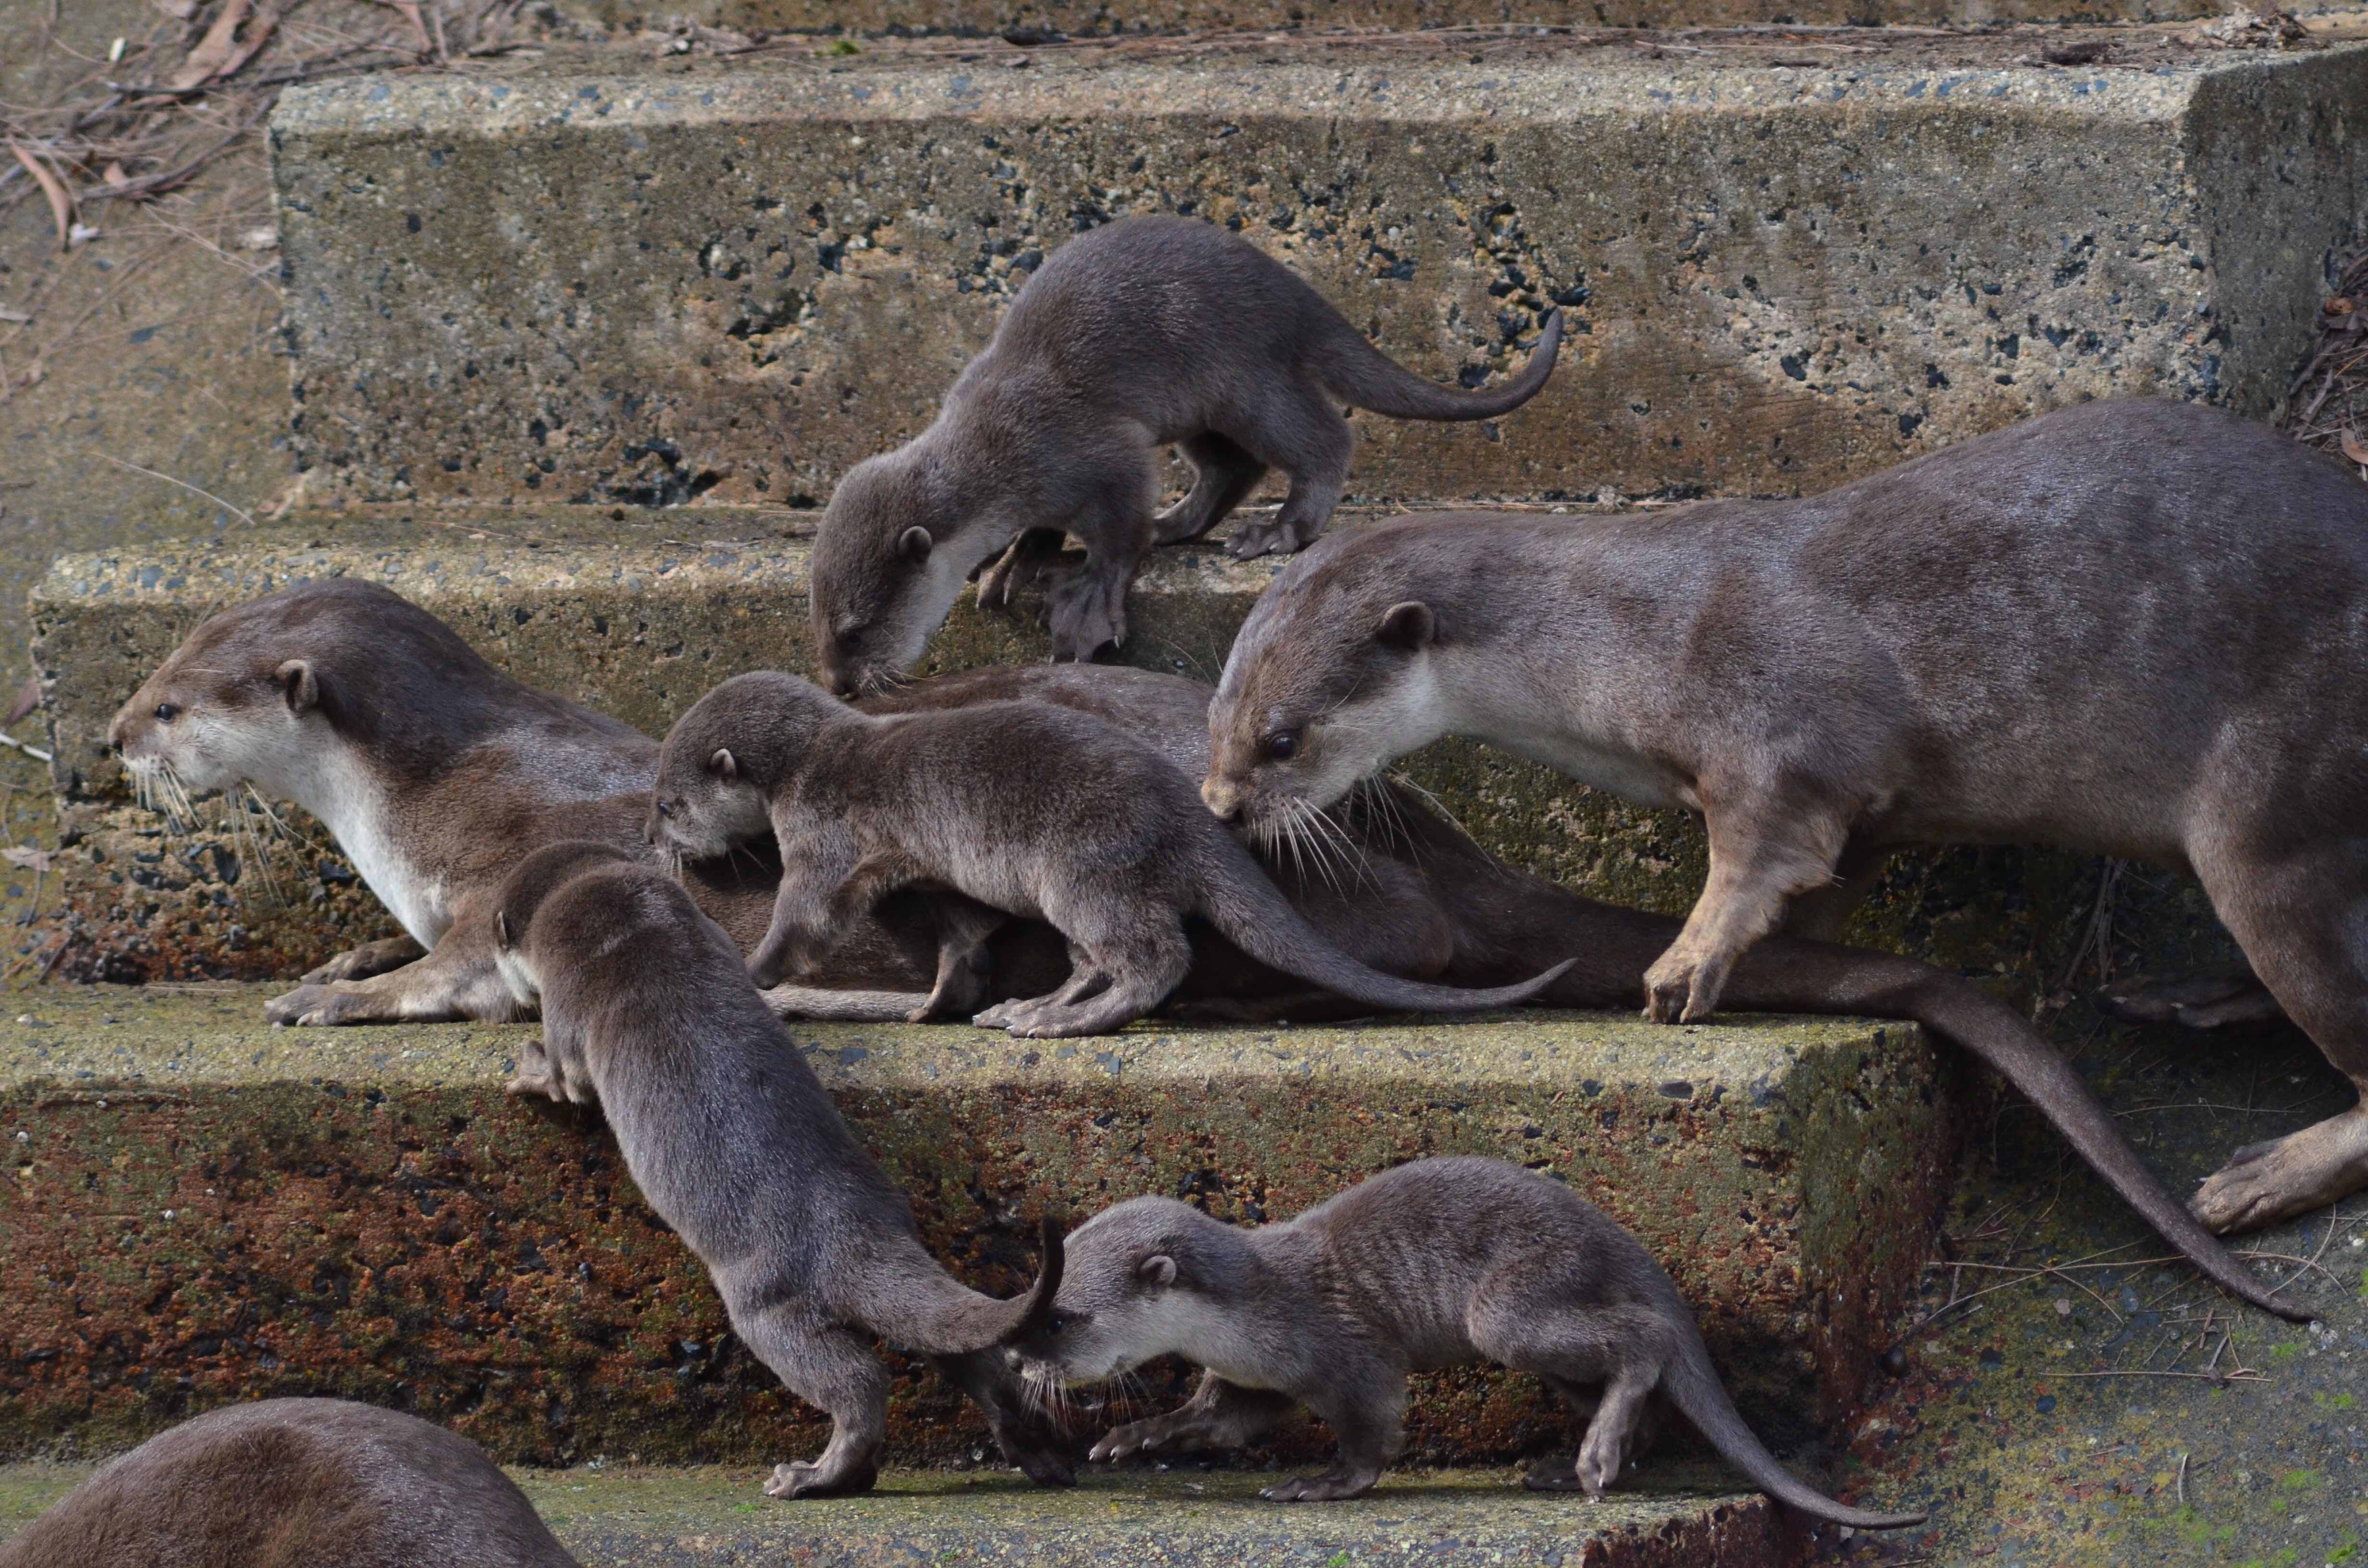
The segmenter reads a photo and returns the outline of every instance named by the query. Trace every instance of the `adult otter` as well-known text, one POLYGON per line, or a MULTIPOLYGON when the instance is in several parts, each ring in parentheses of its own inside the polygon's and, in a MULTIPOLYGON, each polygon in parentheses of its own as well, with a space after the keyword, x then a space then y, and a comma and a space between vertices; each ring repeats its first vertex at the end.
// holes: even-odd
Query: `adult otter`
POLYGON ((1497 417, 1531 399, 1550 376, 1562 332, 1556 311, 1519 378, 1496 392, 1466 392, 1435 385, 1393 363, 1291 270, 1228 231, 1200 220, 1144 216, 1098 228, 1054 251, 1010 306, 991 344, 961 372, 933 425, 904 447, 859 464, 838 483, 817 530, 811 612, 825 683, 843 695, 868 689, 910 666, 954 604, 964 580, 1028 531, 1074 534, 1087 548, 1083 567, 1052 594, 1050 621, 1055 659, 1082 660, 1125 638, 1124 597, 1147 550, 1200 536, 1230 513, 1272 467, 1291 475, 1291 493, 1275 519, 1239 530, 1228 546, 1239 557, 1303 548, 1318 534, 1343 494, 1352 438, 1339 403, 1397 418, 1453 421, 1497 417), (1168 512, 1154 516, 1156 448, 1179 442, 1197 471, 1191 492, 1168 512))
POLYGON ((1075 1231, 1053 1310, 1011 1339, 1013 1359, 1038 1381, 1103 1381, 1161 1355, 1177 1354, 1207 1369, 1202 1383, 1183 1410, 1111 1431, 1092 1450, 1096 1459, 1174 1448, 1241 1446, 1303 1404, 1333 1428, 1340 1457, 1326 1474, 1284 1481, 1261 1493, 1273 1501, 1343 1500, 1369 1491, 1400 1446, 1407 1373, 1489 1361, 1535 1374, 1571 1402, 1585 1423, 1576 1464, 1541 1467, 1528 1481, 1532 1489, 1578 1489, 1596 1501, 1621 1474, 1651 1396, 1664 1395, 1728 1461, 1782 1503, 1812 1517, 1869 1529, 1923 1524, 1927 1515, 1877 1515, 1837 1504, 1792 1477, 1743 1422, 1721 1385, 1689 1306, 1667 1274, 1631 1234, 1557 1181, 1497 1160, 1457 1157, 1419 1160, 1387 1170, 1291 1220, 1240 1231, 1172 1198, 1138 1198, 1106 1210, 1075 1231))
POLYGON ((795 1393, 832 1416, 832 1438, 818 1460, 778 1466, 767 1492, 791 1497, 867 1491, 875 1480, 890 1379, 868 1343, 873 1334, 925 1354, 981 1406, 1003 1449, 1040 1483, 1068 1483, 1068 1467, 1047 1435, 1029 1428, 999 1357, 984 1353, 1047 1312, 1063 1268, 1060 1233, 1048 1216, 1042 1272, 1030 1296, 1000 1302, 962 1288, 922 1246, 907 1201, 855 1140, 803 1053, 750 983, 737 946, 669 877, 607 845, 578 842, 546 845, 525 858, 497 891, 493 923, 499 969, 523 1007, 539 1007, 544 1024, 540 1048, 523 1054, 510 1091, 578 1103, 597 1098, 638 1190, 708 1267, 736 1335, 795 1393))
POLYGON ((1531 997, 1573 960, 1516 985, 1468 991, 1382 974, 1327 942, 1281 893, 1245 848, 1194 805, 1190 783, 1162 753, 1112 724, 1053 705, 1017 702, 882 716, 862 714, 793 675, 760 671, 731 678, 704 696, 677 722, 665 744, 654 791, 651 837, 695 857, 718 857, 770 822, 784 866, 771 927, 748 960, 751 977, 768 986, 822 957, 851 915, 871 908, 883 893, 916 884, 950 889, 980 903, 1054 926, 1069 945, 1072 971, 1057 990, 994 1006, 973 1021, 1031 1039, 1110 1033, 1164 1002, 1191 970, 1186 920, 1199 917, 1258 961, 1356 1001, 1401 1010, 1466 1011, 1511 1006, 1531 997), (1059 759, 1057 767, 1013 767, 1013 757, 1059 759))
POLYGON ((577 1568, 517 1486, 466 1438, 411 1415, 335 1399, 283 1398, 230 1406, 187 1420, 109 1462, 0 1548, 0 1568, 415 1568, 432 1563, 484 1568, 577 1568))
MULTIPOLYGON (((1741 953, 1787 917, 1799 933, 1832 932, 1897 845, 2035 840, 2159 862, 2195 873, 2263 983, 2354 1085, 2368 1089, 2368 903, 2358 874, 2368 652, 2368 491, 2275 432, 2204 407, 2136 400, 2077 405, 1804 500, 1708 503, 1659 514, 1577 518, 1474 514, 1405 518, 1330 539, 1282 572, 1241 630, 1211 710, 1211 809, 1249 822, 1326 802, 1393 758, 1448 733, 1484 739, 1637 801, 1701 812, 1710 835, 1710 878, 1682 932, 1644 974, 1651 1017, 1700 1018, 1713 1010, 1741 953)), ((2255 1228, 2368 1187, 2368 1103, 2283 1139, 2242 1150, 2195 1195, 2196 1214, 2222 1233, 2255 1228)))

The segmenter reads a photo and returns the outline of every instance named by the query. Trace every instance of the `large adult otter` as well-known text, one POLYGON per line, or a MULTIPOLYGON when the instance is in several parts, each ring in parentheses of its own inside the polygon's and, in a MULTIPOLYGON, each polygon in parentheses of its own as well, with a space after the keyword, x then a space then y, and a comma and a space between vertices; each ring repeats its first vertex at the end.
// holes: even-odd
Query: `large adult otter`
POLYGON ((1002 1358, 986 1353, 1048 1311, 1063 1268, 1059 1230, 1047 1217, 1042 1270, 1030 1294, 1007 1302, 984 1297, 956 1283, 923 1247, 907 1201, 856 1141, 802 1052, 747 979, 738 948, 670 877, 608 845, 581 841, 547 845, 527 857, 495 892, 493 921, 499 969, 523 1006, 541 1010, 541 1042, 522 1055, 510 1092, 580 1103, 597 1098, 637 1189, 708 1267, 735 1334, 792 1392, 832 1416, 833 1435, 818 1460, 780 1465, 765 1490, 787 1497, 841 1494, 871 1487, 884 1435, 889 1376, 869 1344, 872 1334, 922 1353, 981 1406, 1004 1450, 1042 1484, 1071 1480, 1054 1436, 1031 1426, 1002 1358))
POLYGON ((1397 367, 1290 269, 1228 231, 1200 220, 1144 216, 1094 230, 1054 251, 1011 305, 990 345, 962 371, 932 426, 903 448, 857 465, 838 484, 817 530, 811 608, 825 679, 842 694, 869 689, 910 666, 954 604, 964 580, 1026 531, 1068 532, 1087 547, 1082 570, 1053 591, 1049 619, 1055 659, 1087 659, 1125 636, 1124 597, 1147 550, 1200 536, 1230 513, 1272 467, 1291 475, 1291 491, 1276 518, 1238 531, 1228 546, 1239 557, 1303 548, 1319 533, 1343 494, 1352 440, 1340 403, 1398 418, 1458 421, 1497 417, 1531 399, 1550 376, 1562 332, 1556 311, 1520 375, 1499 390, 1473 392, 1437 385, 1397 367), (1155 450, 1179 442, 1197 471, 1192 491, 1171 510, 1155 517, 1155 450))
POLYGON ((1713 1366, 1691 1309, 1672 1280, 1633 1235, 1559 1182, 1497 1160, 1452 1156, 1410 1162, 1378 1175, 1290 1220, 1241 1231, 1169 1197, 1137 1198, 1104 1211, 1075 1231, 1053 1308, 1012 1337, 1012 1358, 1038 1382, 1105 1381, 1160 1355, 1179 1355, 1207 1370, 1185 1408, 1109 1432, 1092 1450, 1096 1460, 1173 1449, 1240 1447, 1303 1404, 1331 1426, 1340 1455, 1325 1475, 1290 1479, 1263 1490, 1269 1501, 1327 1501, 1369 1492, 1399 1449, 1408 1373, 1488 1361, 1539 1376, 1581 1415, 1585 1435, 1575 1460, 1531 1472, 1532 1490, 1579 1490, 1597 1502, 1622 1473, 1652 1397, 1664 1396, 1731 1463, 1782 1503, 1812 1517, 1867 1529, 1920 1525, 1928 1516, 1874 1514, 1838 1504, 1798 1481, 1768 1451, 1736 1411, 1713 1366))
POLYGON ((427 1563, 491 1568, 578 1568, 515 1484, 467 1439, 409 1415, 333 1399, 287 1398, 228 1406, 177 1425, 110 1462, 0 1547, 0 1568, 416 1568, 427 1563))
POLYGON ((1375 971, 1330 943, 1279 892, 1247 849, 1195 806, 1190 781, 1157 749, 1104 721, 1049 704, 1015 702, 889 715, 862 714, 794 675, 759 671, 731 678, 702 697, 669 732, 654 790, 651 836, 697 857, 718 858, 769 823, 784 865, 771 926, 748 961, 757 983, 770 986, 824 956, 851 916, 904 886, 929 885, 1057 929, 1072 954, 1072 971, 1056 990, 996 1004, 972 1021, 1030 1039, 1111 1033, 1167 1000, 1192 968, 1187 920, 1201 919, 1257 960, 1323 989, 1377 1007, 1455 1013, 1513 1006, 1530 999, 1574 961, 1566 957, 1519 984, 1467 991, 1375 971), (1013 757, 1058 758, 1057 767, 1013 767, 1013 757))
MULTIPOLYGON (((1449 733, 1489 741, 1639 802, 1701 812, 1711 844, 1708 884, 1677 940, 1644 972, 1649 1017, 1697 1019, 1715 1008, 1742 954, 1788 916, 1795 932, 1830 933, 1901 844, 2039 841, 2191 869, 2269 989, 2340 1070, 2368 1090, 2368 896, 2358 869, 2368 787, 2359 764, 2368 735, 2368 491, 2273 431, 2202 406, 2135 400, 2068 408, 1804 500, 1709 503, 1657 514, 1576 518, 1463 514, 1404 518, 1329 539, 1282 572, 1239 633, 1211 711, 1210 807, 1251 822, 1332 801, 1392 758, 1449 733)), ((2281 1140, 2243 1149, 2196 1194, 2194 1211, 2215 1231, 2250 1230, 2368 1187, 2368 1103, 2281 1140)))

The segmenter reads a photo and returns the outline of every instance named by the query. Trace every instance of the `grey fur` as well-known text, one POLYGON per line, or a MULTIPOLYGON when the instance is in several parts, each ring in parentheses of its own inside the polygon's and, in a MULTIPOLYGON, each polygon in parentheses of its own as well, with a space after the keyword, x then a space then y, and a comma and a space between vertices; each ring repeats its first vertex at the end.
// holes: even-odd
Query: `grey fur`
POLYGON ((1073 963, 1066 983, 1042 997, 1007 1000, 973 1019, 1030 1039, 1110 1032, 1158 1005, 1186 978, 1192 960, 1184 921, 1197 915, 1257 960, 1358 1001, 1391 1008, 1461 1012, 1517 1005, 1550 984, 1572 960, 1519 984, 1469 991, 1401 979, 1368 968, 1324 939, 1275 888, 1247 852, 1193 802, 1190 785, 1156 748, 1086 713, 1023 701, 876 718, 848 707, 796 676, 760 671, 733 678, 704 696, 671 730, 661 754, 651 835, 695 856, 713 855, 769 820, 784 867, 771 926, 748 962, 758 984, 771 985, 821 959, 848 918, 895 889, 916 884, 949 889, 996 910, 1051 924, 1069 941, 1073 963))
MULTIPOLYGON (((811 613, 825 681, 842 694, 869 689, 913 665, 970 577, 1026 533, 1076 536, 1087 548, 1083 569, 1053 589, 1049 608, 1054 658, 1081 661, 1125 637, 1124 596, 1148 549, 1205 534, 1276 467, 1291 475, 1292 491, 1276 518, 1235 531, 1228 548, 1239 557, 1301 549, 1316 537, 1340 498, 1352 441, 1338 403, 1400 418, 1471 421, 1507 414, 1536 393, 1552 370, 1562 330, 1556 311, 1520 377, 1496 391, 1467 392, 1438 386, 1395 366, 1289 268, 1224 229, 1197 220, 1145 216, 1098 228, 1055 250, 1011 305, 993 341, 958 377, 933 425, 905 447, 860 463, 840 482, 814 541, 811 613), (1193 490, 1177 506, 1155 517, 1155 450, 1178 442, 1198 471, 1193 490)), ((1009 562, 981 586, 982 604, 1007 601, 1018 569, 1009 562)))
POLYGON ((1334 1429, 1340 1457, 1323 1476, 1290 1479, 1263 1492, 1276 1501, 1354 1497, 1371 1488, 1399 1449, 1408 1373, 1488 1361, 1536 1374, 1572 1403, 1586 1426, 1575 1466, 1532 1473, 1533 1488, 1582 1490, 1596 1499, 1619 1477, 1651 1395, 1663 1394, 1730 1462, 1779 1501, 1819 1519, 1877 1529, 1923 1523, 1926 1515, 1876 1516, 1834 1503, 1793 1478, 1742 1422, 1721 1385, 1689 1307, 1668 1275, 1626 1231, 1559 1183, 1499 1161, 1462 1157, 1421 1160, 1388 1170, 1287 1221, 1240 1231, 1170 1198, 1138 1198, 1100 1213, 1069 1235, 1065 1273, 1050 1314, 1012 1338, 1013 1360, 1036 1381, 1098 1381, 1171 1353, 1207 1369, 1191 1401, 1176 1413, 1115 1429, 1094 1448, 1096 1460, 1173 1448, 1239 1447, 1303 1404, 1334 1429))
POLYGON ((0 1568, 419 1568, 427 1563, 484 1568, 578 1568, 517 1486, 471 1441, 414 1416, 342 1400, 278 1399, 229 1406, 185 1421, 114 1460, 0 1547, 0 1568))
POLYGON ((922 1353, 980 1405, 1006 1452, 1041 1483, 1068 1483, 1069 1469, 1052 1437, 1030 1428, 992 1346, 1046 1310, 1062 1271, 1059 1230, 1047 1216, 1043 1267, 1030 1295, 1005 1302, 981 1296, 952 1280, 923 1247, 907 1202, 848 1131, 803 1055, 747 979, 738 949, 675 881, 609 846, 579 841, 544 846, 525 858, 500 888, 494 925, 501 971, 523 1006, 541 1007, 543 1039, 522 1057, 509 1092, 577 1102, 598 1099, 637 1189, 708 1267, 736 1335, 796 1394, 832 1416, 833 1436, 819 1460, 778 1466, 767 1492, 791 1497, 866 1491, 875 1479, 890 1378, 868 1343, 873 1334, 922 1353))
MULTIPOLYGON (((1679 939, 1645 972, 1649 1017, 1697 1018, 1712 1012, 1739 955, 1781 923, 1809 936, 1834 931, 1896 845, 2035 841, 2154 861, 2194 873, 2269 991, 2353 1084, 2368 1091, 2368 894, 2359 875, 2368 735, 2368 491, 2271 430, 2202 406, 2135 400, 2066 409, 1807 499, 1709 503, 1663 513, 1588 518, 1457 515, 1407 518, 1328 539, 1281 574, 1242 629, 1211 710, 1212 810, 1251 819, 1332 798, 1392 758, 1450 733, 1489 741, 1639 801, 1702 812, 1711 845, 1709 882, 1679 939)), ((2368 1187, 2368 1103, 2282 1139, 2244 1149, 2203 1184, 2190 1207, 2215 1232, 2247 1231, 2368 1187)))

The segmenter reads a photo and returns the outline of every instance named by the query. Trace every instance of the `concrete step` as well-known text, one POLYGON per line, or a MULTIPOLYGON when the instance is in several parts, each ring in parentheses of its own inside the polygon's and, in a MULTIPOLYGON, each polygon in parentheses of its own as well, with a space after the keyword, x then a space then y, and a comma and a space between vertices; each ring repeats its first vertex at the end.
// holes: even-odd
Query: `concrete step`
MULTIPOLYGON (((241 1398, 313 1392, 401 1406, 453 1426, 506 1460, 768 1463, 819 1444, 821 1424, 734 1343, 700 1265, 642 1206, 598 1119, 502 1095, 524 1028, 463 1025, 276 1031, 260 1022, 265 986, 51 987, 0 1029, 0 1458, 112 1451, 195 1411, 241 1398)), ((795 1026, 795 1034, 864 1142, 911 1196, 931 1249, 981 1289, 1016 1290, 1032 1270, 1033 1216, 1048 1204, 1082 1215, 1142 1192, 1181 1194, 1235 1221, 1291 1214, 1394 1163, 1431 1153, 1482 1153, 1559 1175, 1633 1228, 1688 1292, 1740 1407, 1780 1452, 1830 1434, 1859 1401, 1899 1303, 1913 1288, 1956 1167, 1955 1068, 1909 1028, 1840 1020, 1751 1020, 1679 1029, 1591 1015, 1536 1014, 1481 1022, 1246 1030, 1139 1027, 1109 1040, 1033 1044, 967 1027, 795 1026)), ((1408 1464, 1503 1463, 1564 1440, 1562 1417, 1531 1380, 1465 1371, 1420 1380, 1410 1415, 1408 1464)), ((979 1426, 940 1385, 906 1369, 891 1406, 890 1453, 901 1464, 962 1465, 985 1460, 979 1426)), ((1183 1382, 1154 1368, 1145 1397, 1180 1400, 1183 1382)), ((1276 1450, 1285 1463, 1316 1451, 1304 1436, 1276 1450)))
MULTIPOLYGON (((1073 1492, 1041 1492, 1012 1479, 891 1471, 869 1497, 787 1505, 761 1496, 762 1471, 702 1468, 518 1470, 512 1472, 560 1539, 588 1568, 707 1568, 708 1564, 788 1562, 825 1568, 1008 1562, 1057 1568, 1157 1563, 1171 1568, 1238 1568, 1242 1564, 1446 1563, 1527 1568, 1770 1568, 1792 1560, 1786 1526, 1762 1496, 1734 1492, 1732 1478, 1699 1466, 1650 1461, 1600 1505, 1514 1490, 1511 1472, 1395 1472, 1367 1499, 1338 1506, 1279 1506, 1256 1499, 1265 1474, 1129 1470, 1093 1476, 1073 1492)), ((0 1466, 0 1540, 83 1478, 86 1466, 0 1466)))
MULTIPOLYGON (((285 806, 290 836, 276 838, 264 819, 216 800, 190 825, 140 809, 105 740, 111 714, 203 616, 304 577, 353 574, 382 582, 447 619, 490 660, 521 679, 613 713, 655 735, 713 684, 750 667, 811 668, 804 604, 807 514, 713 507, 649 515, 614 508, 417 509, 301 520, 291 531, 60 559, 34 595, 37 665, 44 680, 65 847, 56 857, 67 927, 52 972, 70 979, 287 978, 395 926, 315 823, 285 806)), ((1699 892, 1707 859, 1699 826, 1679 813, 1637 810, 1508 756, 1451 741, 1409 758, 1408 769, 1482 843, 1505 858, 1611 901, 1681 913, 1699 892)), ((2034 878, 2024 856, 1968 850, 1901 858, 1851 929, 1854 937, 1987 971, 2024 958, 2035 923, 2078 891, 2055 858, 2034 878)), ((1190 545, 1157 551, 1133 592, 1130 661, 1213 680, 1239 622, 1278 567, 1190 545)), ((928 669, 1044 658, 1042 632, 976 610, 966 597, 931 645, 928 669)))
POLYGON ((2157 26, 2050 36, 1932 31, 1705 35, 1697 41, 1441 35, 873 49, 518 65, 513 74, 426 75, 290 88, 271 121, 299 408, 296 442, 313 500, 817 503, 848 465, 917 431, 1040 256, 1082 228, 1127 213, 1178 210, 1224 222, 1299 269, 1394 356, 1440 380, 1502 375, 1557 301, 1574 331, 1553 384, 1526 409, 1482 426, 1361 421, 1351 492, 1392 501, 1814 489, 2080 397, 2162 392, 2264 413, 2280 398, 2337 261, 2362 230, 2368 46, 2234 51, 2157 26), (2104 58, 2058 69, 2037 51, 2087 41, 2104 58))

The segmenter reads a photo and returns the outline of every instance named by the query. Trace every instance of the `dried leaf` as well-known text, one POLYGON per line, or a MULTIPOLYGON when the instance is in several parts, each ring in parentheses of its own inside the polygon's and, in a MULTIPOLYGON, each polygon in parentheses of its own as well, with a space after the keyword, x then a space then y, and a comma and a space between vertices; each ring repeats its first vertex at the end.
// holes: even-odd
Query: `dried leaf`
POLYGON ((5 720, 0 720, 0 729, 12 728, 38 707, 42 699, 39 676, 28 676, 16 696, 5 720))
POLYGON ((112 187, 120 188, 131 184, 130 179, 120 162, 110 162, 104 170, 102 176, 106 184, 112 187))
POLYGON ((2341 315, 2351 313, 2355 308, 2353 301, 2344 296, 2339 295, 2328 300, 2323 308, 2328 314, 2341 315))
POLYGON ((21 868, 45 871, 53 869, 53 852, 19 846, 11 846, 0 849, 0 859, 21 868))
POLYGON ((62 249, 71 248, 75 210, 72 198, 64 187, 43 163, 13 140, 9 142, 10 150, 42 190, 50 204, 62 249))
POLYGON ((2363 444, 2356 432, 2347 426, 2340 432, 2340 444, 2344 456, 2356 463, 2368 465, 2368 444, 2363 444))
POLYGON ((22 324, 30 324, 34 319, 31 314, 6 307, 0 307, 0 322, 22 324))
POLYGON ((182 69, 171 78, 168 85, 178 90, 198 86, 224 73, 240 48, 235 36, 241 24, 246 20, 250 10, 249 0, 225 0, 222 10, 188 58, 182 69))

